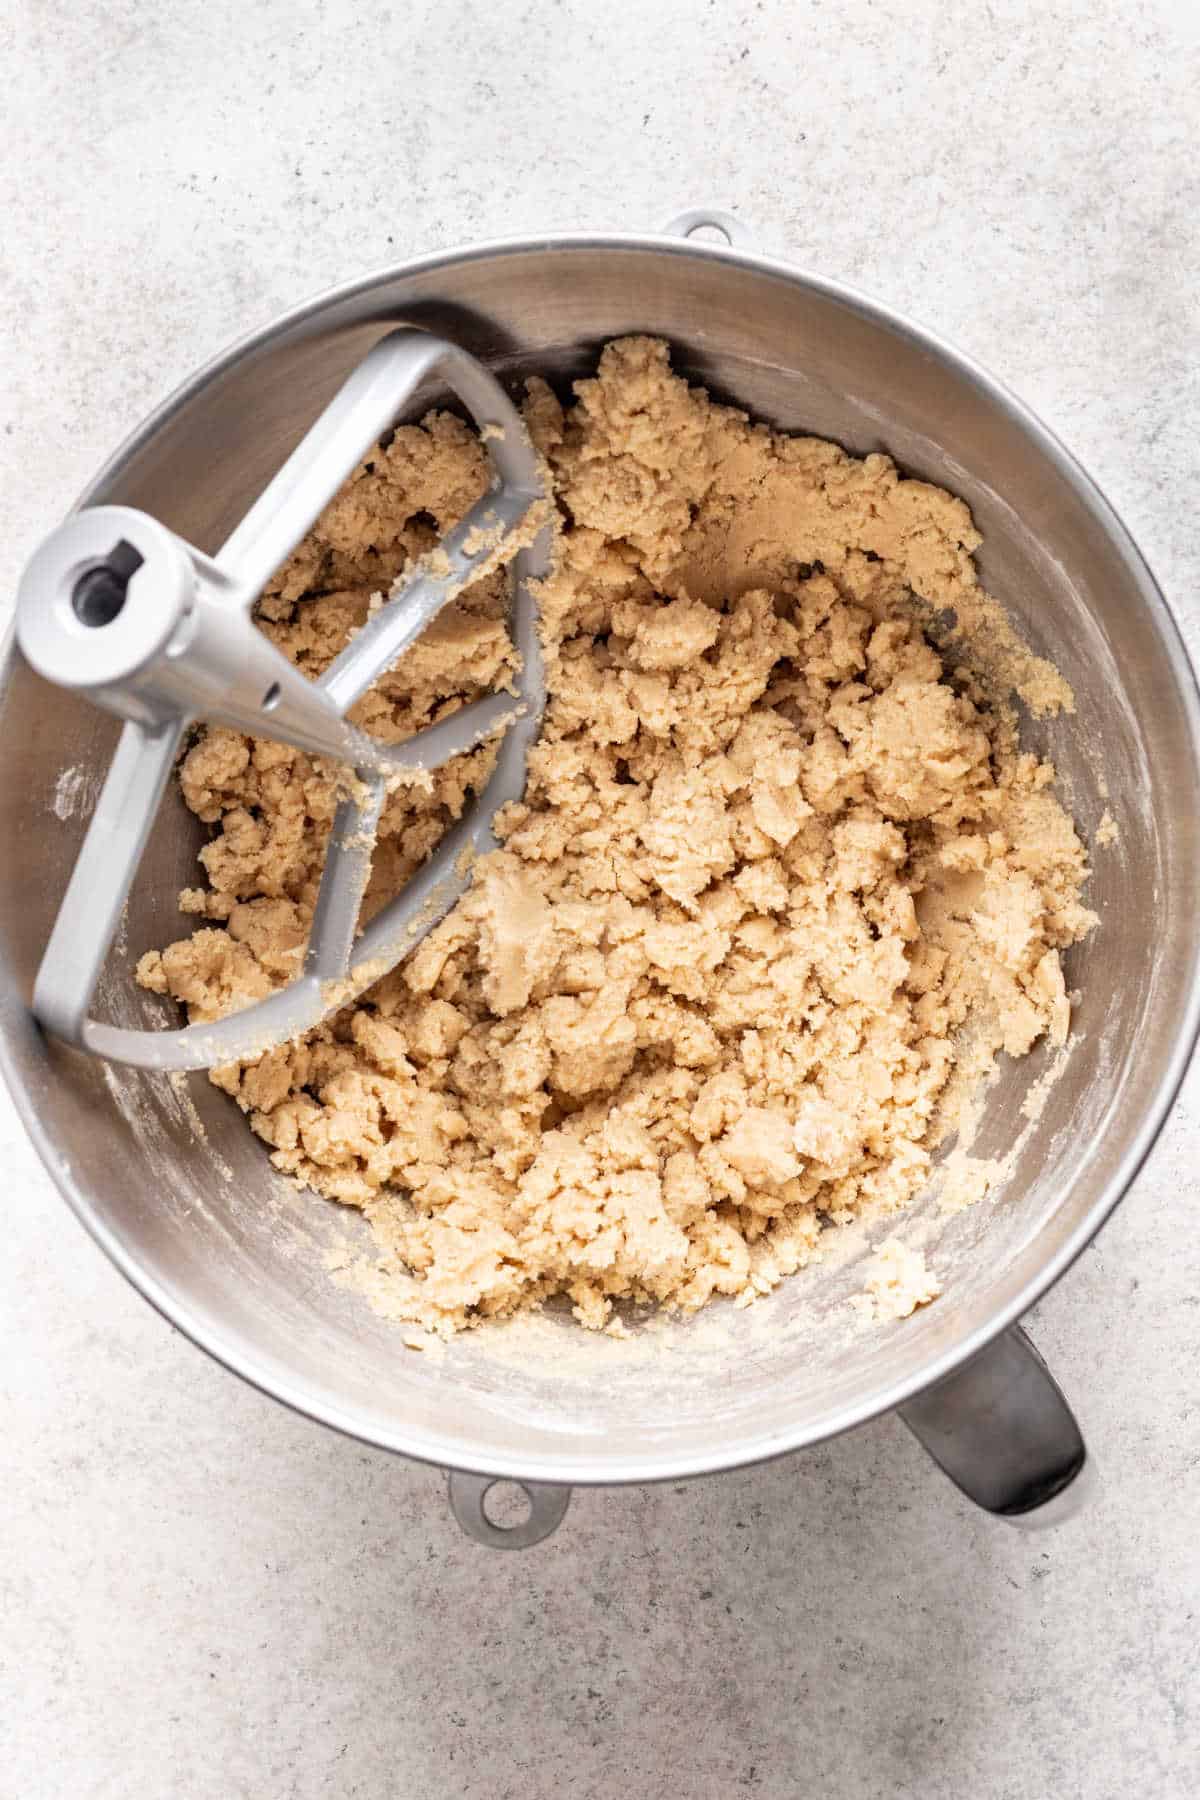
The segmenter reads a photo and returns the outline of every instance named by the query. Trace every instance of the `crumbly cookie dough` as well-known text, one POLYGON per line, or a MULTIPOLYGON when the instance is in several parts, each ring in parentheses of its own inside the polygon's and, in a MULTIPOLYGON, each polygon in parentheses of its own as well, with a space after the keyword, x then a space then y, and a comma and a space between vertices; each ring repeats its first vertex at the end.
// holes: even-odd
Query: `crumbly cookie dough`
MULTIPOLYGON (((1048 764, 1020 750, 1014 714, 987 669, 1043 712, 1071 704, 1060 677, 1024 652, 978 582, 971 554, 979 540, 964 504, 874 455, 858 460, 827 441, 774 434, 673 375, 663 343, 637 337, 610 344, 567 410, 540 380, 529 383, 524 415, 552 474, 562 529, 541 598, 550 700, 524 798, 500 819, 501 850, 479 862, 467 896, 398 969, 304 1040, 212 1076, 243 1108, 279 1170, 368 1216, 378 1244, 374 1295, 390 1314, 443 1334, 565 1293, 583 1325, 604 1328, 621 1297, 691 1312, 719 1293, 750 1301, 808 1262, 829 1224, 898 1212, 925 1182, 963 1043, 975 1065, 1066 1039, 1071 1015, 1059 954, 1096 922, 1079 898, 1087 861, 1048 764), (949 670, 921 627, 950 609, 987 639, 982 675, 949 670)), ((219 728, 205 730, 180 770, 185 800, 216 832, 200 856, 208 882, 181 897, 201 928, 139 966, 139 979, 207 1021, 268 992, 300 967, 336 797, 336 772, 295 749, 219 728)), ((397 433, 361 466, 260 603, 262 628, 308 675, 320 673, 388 589, 484 491, 487 461, 461 422, 437 413, 397 433)), ((461 595, 354 710, 357 724, 393 742, 512 676, 503 570, 461 595)), ((488 773, 486 746, 388 800, 366 911, 409 878, 488 773)))
POLYGON ((901 1320, 936 1298, 942 1292, 940 1279, 928 1265, 923 1249, 906 1245, 896 1237, 889 1237, 874 1249, 871 1256, 864 1291, 852 1297, 851 1304, 870 1322, 877 1323, 901 1320))

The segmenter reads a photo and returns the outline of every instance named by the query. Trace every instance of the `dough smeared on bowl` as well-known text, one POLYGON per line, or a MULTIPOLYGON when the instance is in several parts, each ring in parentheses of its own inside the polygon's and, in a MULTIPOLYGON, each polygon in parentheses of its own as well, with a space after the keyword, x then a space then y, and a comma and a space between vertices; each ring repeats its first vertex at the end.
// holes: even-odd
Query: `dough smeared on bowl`
MULTIPOLYGON (((523 802, 501 816, 502 849, 478 863, 470 892, 403 965, 303 1041, 212 1076, 243 1107, 280 1170, 369 1216, 379 1246, 372 1298, 392 1315, 443 1333, 565 1293, 582 1324, 602 1328, 623 1296, 691 1312, 719 1293, 752 1300, 811 1259, 825 1225, 898 1212, 925 1182, 960 1042, 1021 1057, 1042 1037, 1061 1045, 1071 1020, 1059 954, 1096 923, 1080 899, 1087 859, 1046 763, 1020 750, 1014 714, 999 691, 946 664, 921 629, 932 609, 985 623, 1005 676, 1041 712, 1071 705, 1055 671, 1025 654, 978 582, 971 555, 979 540, 964 504, 874 455, 858 460, 827 441, 777 435, 674 376, 664 344, 637 337, 610 344, 566 410, 540 380, 529 383, 524 415, 552 473, 561 519, 554 572, 541 592, 550 700, 523 802)), ((289 979, 301 962, 336 795, 336 772, 297 750, 212 727, 193 746, 180 771, 186 802, 217 830, 201 856, 208 884, 181 899, 206 925, 138 967, 142 982, 210 1020, 289 979)), ((322 671, 388 588, 484 491, 488 465, 477 439, 453 416, 433 414, 365 462, 268 590, 261 627, 310 676, 322 671)), ((512 673, 502 570, 461 594, 351 715, 363 728, 396 742, 512 673)), ((406 881, 487 775, 487 746, 388 801, 367 906, 372 912, 406 881)))

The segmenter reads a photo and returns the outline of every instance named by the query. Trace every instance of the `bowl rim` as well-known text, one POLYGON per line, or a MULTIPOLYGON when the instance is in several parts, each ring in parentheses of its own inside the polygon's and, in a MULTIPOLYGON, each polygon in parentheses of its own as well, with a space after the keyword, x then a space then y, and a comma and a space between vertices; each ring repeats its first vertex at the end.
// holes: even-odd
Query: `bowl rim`
MULTIPOLYGON (((361 1442, 431 1465, 501 1479, 572 1486, 615 1485, 684 1479, 748 1466, 828 1440, 897 1408, 920 1391, 947 1377, 1015 1322, 1067 1271, 1124 1197, 1149 1155, 1179 1092, 1200 1033, 1200 983, 1186 997, 1161 1083, 1097 1199, 1053 1253, 994 1312, 940 1352, 838 1413, 751 1435, 701 1453, 656 1448, 607 1461, 592 1448, 531 1455, 474 1454, 458 1440, 425 1430, 406 1431, 315 1389, 275 1356, 260 1351, 178 1297, 95 1212, 87 1196, 51 1140, 16 1066, 12 1041, 21 1026, 36 1030, 9 983, 9 994, 0 1008, 0 1064, 19 1116, 53 1181, 89 1234, 135 1289, 173 1326, 232 1373, 293 1411, 361 1442)), ((183 381, 130 432, 74 503, 84 507, 181 407, 248 354, 374 289, 466 263, 508 256, 576 250, 629 251, 731 262, 757 273, 799 285, 919 344, 1000 409, 1050 459, 1126 565, 1155 624, 1178 682, 1200 789, 1200 687, 1176 617, 1132 535, 1098 484, 1030 407, 975 360, 924 326, 855 287, 758 250, 681 235, 666 232, 580 232, 506 236, 455 246, 380 267, 319 292, 239 337, 183 381)), ((11 625, 0 658, 0 691, 6 688, 19 655, 11 625)))

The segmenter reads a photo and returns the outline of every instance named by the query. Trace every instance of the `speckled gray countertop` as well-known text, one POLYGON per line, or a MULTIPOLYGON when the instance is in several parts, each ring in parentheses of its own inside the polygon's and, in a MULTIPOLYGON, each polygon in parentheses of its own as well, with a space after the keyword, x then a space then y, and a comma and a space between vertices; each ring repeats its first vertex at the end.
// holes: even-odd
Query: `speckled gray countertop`
MULTIPOLYGON (((684 1487, 579 1494, 557 1538, 520 1556, 478 1550, 448 1519, 441 1478, 313 1428, 240 1385, 169 1330, 105 1263, 60 1203, 5 1099, 0 1099, 6 1237, 0 1275, 1 1494, 0 1790, 25 1800, 279 1797, 727 1795, 1000 1800, 1193 1794, 1200 1757, 1200 1270, 1197 1241, 1200 1081, 1192 1077, 1148 1169, 1103 1236, 1029 1321, 1083 1419, 1105 1482, 1090 1511, 1046 1538, 1023 1537, 971 1513, 892 1418, 801 1457, 684 1487)), ((86 10, 21 0, 0 18, 3 367, 2 593, 36 540, 145 410, 225 342, 313 290, 391 259, 482 236, 563 228, 652 226, 697 201, 734 206, 773 249, 881 295, 977 355, 1041 412, 1116 500, 1198 647, 1200 10, 1193 1, 759 0, 376 5, 115 0, 86 10)))

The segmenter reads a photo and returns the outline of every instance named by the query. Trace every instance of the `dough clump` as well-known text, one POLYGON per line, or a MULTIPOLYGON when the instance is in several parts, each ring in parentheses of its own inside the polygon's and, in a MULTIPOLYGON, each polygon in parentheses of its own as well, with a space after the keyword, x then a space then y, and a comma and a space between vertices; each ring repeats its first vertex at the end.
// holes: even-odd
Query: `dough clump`
POLYGON ((937 1297, 941 1291, 940 1279, 928 1265, 923 1249, 907 1245, 891 1236, 873 1250, 863 1293, 852 1296, 851 1303, 869 1322, 880 1323, 904 1319, 937 1297))
MULTIPOLYGON (((524 416, 551 473, 560 520, 554 569, 540 594, 550 699, 523 801, 500 818, 501 849, 477 863, 469 893, 401 966, 305 1039, 212 1076, 241 1105, 281 1172, 367 1215, 379 1246, 372 1294, 391 1315, 443 1334, 565 1293, 583 1325, 602 1329, 623 1297, 692 1312, 718 1293, 749 1302, 810 1261, 829 1225, 898 1212, 926 1181, 948 1085, 968 1039, 975 1064, 1067 1037, 1071 1011, 1059 955, 1095 924, 1080 898, 1086 855, 1045 763, 1021 750, 1007 699, 961 666, 951 671, 923 629, 931 610, 996 619, 971 559, 979 538, 960 500, 900 473, 884 454, 855 458, 828 441, 776 434, 677 377, 662 342, 634 337, 609 345, 566 409, 541 380, 529 382, 524 416)), ((181 896, 200 929, 139 965, 139 979, 208 1021, 271 991, 301 966, 339 774, 294 748, 209 727, 182 762, 183 796, 215 833, 200 855, 208 883, 181 896)), ((488 464, 479 440, 456 417, 436 412, 371 454, 271 585, 260 606, 262 630, 308 675, 318 675, 389 590, 485 490, 488 464)), ((353 711, 356 724, 393 742, 512 677, 504 569, 496 568, 459 596, 353 711)), ((487 776, 494 750, 486 745, 388 800, 365 909, 368 916, 412 875, 487 776)), ((1059 677, 1027 655, 1032 688, 1048 707, 1070 703, 1059 677)))

